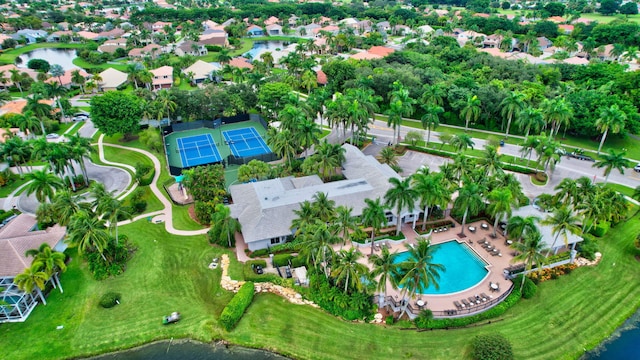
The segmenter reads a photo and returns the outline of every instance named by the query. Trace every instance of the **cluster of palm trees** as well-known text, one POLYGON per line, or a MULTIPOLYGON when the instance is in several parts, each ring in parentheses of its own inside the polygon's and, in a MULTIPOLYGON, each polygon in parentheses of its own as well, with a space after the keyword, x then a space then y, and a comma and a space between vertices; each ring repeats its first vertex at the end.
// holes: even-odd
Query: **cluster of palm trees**
POLYGON ((88 186, 89 181, 85 163, 86 159, 94 150, 89 139, 77 135, 68 137, 68 142, 49 142, 43 137, 26 141, 16 136, 6 139, 5 143, 0 145, 0 156, 3 160, 13 162, 21 175, 25 176, 27 180, 31 181, 27 189, 28 194, 35 193, 38 201, 44 202, 48 195, 52 194, 54 190, 63 186, 62 179, 68 176, 70 186, 75 192, 76 163, 81 169, 85 184, 88 186), (41 160, 47 164, 41 169, 33 170, 31 163, 41 160), (49 173, 53 171, 54 175, 49 173))
POLYGON ((64 292, 62 286, 59 280, 58 273, 66 271, 65 256, 63 253, 53 251, 47 243, 43 243, 38 249, 31 249, 26 251, 25 256, 32 256, 33 258, 31 265, 15 277, 14 282, 19 288, 27 293, 31 293, 35 289, 44 305, 46 305, 46 301, 42 292, 45 288, 46 283, 51 279, 53 282, 53 286, 59 288, 60 292, 64 292))
POLYGON ((342 205, 336 207, 334 201, 329 199, 325 193, 317 192, 311 201, 304 201, 298 210, 294 211, 297 216, 291 225, 302 245, 300 255, 328 279, 345 293, 363 292, 368 282, 375 283, 375 287, 383 293, 381 299, 384 299, 388 281, 395 289, 402 288, 403 297, 410 298, 423 291, 432 284, 437 287, 440 274, 444 270, 443 265, 432 263, 432 249, 428 240, 419 238, 416 246, 407 248, 409 255, 408 260, 401 262, 396 261, 395 254, 391 254, 387 248, 383 249, 381 254, 374 254, 368 259, 373 268, 372 272, 361 260, 364 255, 355 247, 334 251, 333 244, 345 244, 351 237, 363 232, 359 223, 378 229, 388 222, 384 211, 385 207, 380 201, 367 199, 367 203, 360 220, 352 214, 352 208, 342 205))

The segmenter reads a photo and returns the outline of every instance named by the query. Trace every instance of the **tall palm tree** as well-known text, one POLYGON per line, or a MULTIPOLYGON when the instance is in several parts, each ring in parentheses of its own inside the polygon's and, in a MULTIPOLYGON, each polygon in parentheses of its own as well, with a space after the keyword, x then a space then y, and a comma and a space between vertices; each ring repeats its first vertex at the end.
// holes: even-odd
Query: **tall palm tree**
POLYGON ((79 164, 85 181, 85 186, 89 186, 89 178, 88 173, 86 169, 86 161, 93 152, 94 154, 97 150, 91 144, 91 139, 82 137, 77 133, 73 136, 67 136, 68 142, 70 149, 70 156, 72 160, 79 164))
POLYGON ((424 206, 424 214, 422 228, 423 232, 426 228, 426 224, 428 220, 429 212, 430 208, 437 205, 443 207, 450 201, 450 196, 451 194, 442 178, 443 178, 442 173, 433 174, 417 173, 412 176, 412 186, 419 197, 421 206, 424 206))
POLYGON ((462 223, 462 227, 460 235, 464 237, 465 226, 468 215, 476 215, 485 205, 483 198, 484 188, 480 185, 474 182, 469 181, 465 181, 463 185, 459 190, 458 196, 454 202, 454 207, 464 209, 462 223))
POLYGON ((512 212, 512 207, 517 204, 517 199, 514 198, 510 190, 505 188, 500 189, 495 189, 488 194, 487 199, 489 200, 489 204, 487 210, 489 214, 495 218, 493 228, 493 237, 497 237, 497 229, 499 221, 506 217, 508 220, 511 216, 512 212))
POLYGON ((468 95, 465 105, 461 111, 460 116, 465 119, 465 131, 468 131, 469 125, 471 121, 475 122, 479 118, 481 110, 481 102, 476 95, 468 95))
POLYGON ((373 279, 378 278, 376 282, 376 290, 381 292, 381 296, 379 298, 379 305, 381 308, 386 297, 387 285, 389 282, 394 290, 398 288, 396 280, 397 281, 399 277, 398 272, 399 268, 394 259, 397 252, 391 253, 387 247, 382 247, 381 254, 372 254, 369 259, 369 262, 372 266, 372 270, 370 275, 373 279))
POLYGON ((79 86, 82 93, 84 93, 84 90, 83 85, 85 84, 86 80, 84 76, 80 73, 80 70, 76 69, 71 72, 71 81, 79 86))
POLYGON ((430 146, 429 145, 430 137, 432 129, 435 130, 439 125, 439 116, 445 111, 441 106, 425 104, 422 106, 425 112, 421 118, 421 122, 423 129, 427 130, 427 134, 426 147, 430 146))
POLYGON ((171 120, 171 114, 175 111, 177 107, 177 103, 173 100, 169 91, 165 89, 160 89, 157 93, 154 101, 157 102, 159 108, 164 109, 170 122, 171 120))
POLYGON ((336 254, 335 259, 336 264, 333 267, 331 274, 334 278, 337 284, 344 283, 344 292, 347 293, 349 288, 356 290, 361 290, 362 286, 361 277, 368 271, 367 266, 357 261, 362 257, 362 253, 355 247, 352 247, 347 250, 343 249, 336 254))
POLYGON ((506 133, 505 137, 508 138, 511 124, 513 118, 518 116, 525 107, 525 94, 519 92, 513 91, 508 96, 504 98, 500 104, 501 108, 501 115, 507 118, 507 122, 506 133))
POLYGON ((25 107, 25 110, 32 112, 40 121, 43 137, 47 134, 44 126, 44 119, 50 117, 52 110, 51 106, 44 102, 43 103, 44 98, 40 95, 34 94, 27 99, 27 103, 25 107))
POLYGON ((340 205, 335 210, 335 224, 334 224, 337 234, 342 234, 343 242, 345 245, 347 240, 351 231, 355 231, 357 228, 357 223, 355 218, 352 213, 353 208, 348 206, 340 205))
POLYGON ((61 77, 64 76, 65 72, 64 68, 60 65, 58 64, 54 64, 50 66, 49 72, 51 76, 57 78, 58 80, 59 85, 62 85, 62 82, 61 77))
POLYGON ((365 206, 362 211, 362 222, 363 226, 372 228, 371 239, 371 256, 374 252, 374 241, 376 233, 387 223, 387 219, 385 213, 385 205, 381 203, 380 197, 374 200, 366 198, 365 201, 365 206))
POLYGON ((319 222, 306 230, 309 230, 303 234, 302 233, 303 245, 301 255, 311 259, 315 266, 321 266, 326 277, 328 278, 329 274, 328 270, 330 266, 329 261, 333 256, 333 250, 332 245, 341 241, 341 239, 331 233, 326 223, 319 222))
POLYGON ((415 200, 417 196, 417 192, 411 186, 411 179, 410 177, 403 179, 393 177, 389 179, 390 187, 385 194, 384 198, 386 205, 391 208, 395 207, 396 209, 397 223, 396 236, 400 235, 401 228, 402 210, 406 208, 408 212, 413 212, 415 204, 415 200))
POLYGON ((67 241, 71 247, 77 247, 80 255, 87 251, 94 250, 98 251, 105 262, 107 260, 104 255, 104 251, 109 242, 109 237, 103 220, 86 211, 78 211, 71 219, 67 229, 68 236, 67 241))
POLYGON ((314 194, 312 198, 312 206, 314 213, 317 218, 323 222, 328 223, 334 219, 336 214, 335 201, 330 199, 329 198, 327 193, 321 192, 319 191, 314 194))
POLYGON ((497 148, 494 146, 487 145, 483 153, 482 160, 482 164, 484 167, 484 172, 485 176, 491 176, 503 173, 502 164, 501 160, 502 154, 499 153, 497 148))
POLYGON ((600 113, 600 117, 596 120, 595 124, 598 130, 599 130, 603 133, 601 141, 598 148, 598 154, 600 154, 603 145, 610 129, 613 134, 620 132, 624 128, 626 119, 626 114, 621 110, 617 104, 614 104, 607 108, 602 109, 600 113))
POLYGON ((564 206, 570 206, 575 207, 578 203, 581 196, 583 195, 578 186, 577 181, 571 178, 565 178, 553 189, 556 190, 555 198, 564 206))
POLYGON ((554 240, 551 247, 547 252, 547 256, 555 249, 556 243, 559 237, 562 235, 565 245, 568 246, 568 233, 577 234, 581 231, 576 224, 581 220, 576 216, 575 216, 570 208, 566 207, 561 207, 554 211, 553 215, 539 222, 543 225, 547 225, 552 226, 552 234, 555 234, 554 240))
POLYGON ((398 165, 397 155, 395 149, 392 147, 387 146, 387 147, 382 148, 382 149, 378 155, 377 158, 382 164, 386 164, 393 167, 398 165))
POLYGON ((624 175, 625 168, 629 167, 629 161, 625 158, 626 152, 624 151, 617 152, 611 148, 608 153, 601 156, 602 160, 597 161, 591 166, 599 168, 604 168, 605 186, 608 181, 610 173, 614 169, 618 170, 621 175, 624 175))
POLYGON ((300 208, 292 211, 296 216, 292 221, 291 230, 296 230, 294 235, 298 236, 301 232, 302 233, 306 231, 307 227, 314 225, 319 221, 316 216, 315 210, 312 203, 308 199, 299 204, 300 208))
POLYGON ((545 100, 541 105, 542 109, 547 125, 550 129, 549 133, 549 137, 553 139, 558 132, 561 126, 563 125, 567 127, 573 115, 573 111, 569 103, 562 98, 559 97, 552 100, 545 100))
POLYGON ((75 214, 81 211, 90 211, 90 204, 82 201, 85 200, 84 196, 77 196, 67 189, 63 189, 56 192, 51 204, 53 204, 52 211, 54 212, 57 223, 62 226, 67 226, 75 214))
POLYGON ((14 163, 21 177, 24 174, 22 166, 26 164, 31 158, 33 154, 32 148, 30 142, 24 141, 21 137, 14 136, 5 140, 4 144, 0 145, 0 154, 4 160, 14 163))
MULTIPOLYGON (((528 272, 532 270, 534 263, 539 268, 544 264, 546 257, 542 254, 546 250, 544 242, 542 240, 542 235, 537 231, 532 231, 530 232, 526 232, 522 242, 517 242, 512 245, 518 253, 513 259, 513 261, 523 261, 525 264, 525 271, 528 272)), ((522 276, 522 281, 520 290, 522 291, 525 279, 524 273, 522 276)))
POLYGON ((314 145, 318 143, 319 139, 322 134, 322 130, 321 130, 316 122, 309 119, 305 118, 297 124, 297 127, 294 132, 298 143, 300 145, 304 148, 305 153, 314 145))
MULTIPOLYGON (((433 262, 433 249, 430 245, 430 241, 418 236, 416 245, 412 247, 407 245, 409 256, 407 260, 398 264, 400 276, 399 285, 408 299, 413 297, 418 293, 423 294, 428 287, 432 285, 438 290, 439 284, 440 274, 446 270, 442 264, 437 264, 433 262)), ((400 316, 404 315, 408 306, 408 301, 405 301, 404 308, 400 316)))
POLYGON ((413 105, 416 101, 410 97, 409 92, 400 82, 396 81, 393 84, 393 89, 390 94, 389 110, 387 112, 388 116, 388 125, 393 127, 394 131, 394 143, 399 137, 399 128, 403 116, 407 117, 412 115, 414 111, 413 105), (398 131, 398 135, 396 135, 396 130, 398 131))
POLYGON ((289 168, 293 167, 292 166, 292 161, 295 157, 297 148, 290 130, 284 129, 286 130, 279 131, 274 128, 270 128, 267 135, 267 143, 274 153, 283 158, 289 164, 289 168))
POLYGON ((17 86, 21 94, 21 97, 23 97, 23 90, 21 84, 21 82, 24 78, 24 74, 17 69, 10 69, 9 71, 11 75, 10 76, 10 80, 13 84, 17 86))
POLYGON ((533 232, 539 232, 536 224, 540 219, 535 216, 528 216, 524 217, 518 216, 513 216, 508 219, 506 226, 506 230, 509 237, 513 239, 517 239, 520 243, 525 234, 533 232))
POLYGON ((19 274, 15 277, 14 281, 20 289, 27 293, 31 293, 35 289, 37 292, 44 305, 46 305, 46 301, 42 292, 49 277, 45 271, 42 271, 43 265, 40 261, 33 261, 30 267, 26 268, 23 272, 19 274))
POLYGON ((25 175, 25 179, 29 182, 26 189, 27 195, 35 194, 37 200, 41 203, 48 201, 46 200, 52 201, 56 190, 62 189, 64 186, 59 177, 50 172, 48 166, 46 166, 40 170, 35 170, 25 175))
POLYGON ((345 155, 346 150, 339 144, 332 144, 324 140, 317 148, 314 157, 317 157, 316 166, 320 171, 321 177, 325 180, 329 179, 343 163, 345 159, 345 155))
POLYGON ((59 280, 58 275, 58 271, 65 272, 66 270, 65 258, 66 258, 64 253, 53 251, 48 243, 42 243, 38 249, 30 249, 25 252, 25 256, 31 256, 34 258, 34 262, 40 262, 42 265, 42 270, 46 273, 49 278, 53 279, 54 287, 58 287, 61 293, 63 293, 63 289, 59 280))
POLYGON ((230 208, 222 204, 217 204, 215 207, 215 211, 212 217, 212 221, 214 232, 219 236, 226 236, 228 243, 228 247, 232 247, 231 236, 236 233, 241 231, 241 226, 237 219, 232 218, 230 215, 230 208))
POLYGON ((543 115, 541 110, 531 107, 526 107, 521 111, 519 115, 516 119, 516 124, 521 131, 525 132, 525 143, 528 138, 531 131, 537 134, 541 131, 545 124, 543 115))
POLYGON ((470 136, 467 134, 460 133, 453 136, 449 143, 455 150, 458 153, 466 151, 467 147, 473 149, 475 144, 470 136))
POLYGON ((133 218, 133 214, 123 204, 123 202, 111 196, 107 196, 102 198, 96 210, 97 214, 108 221, 109 234, 114 233, 116 246, 119 241, 118 226, 118 222, 124 220, 130 220, 133 218))
POLYGON ((26 111, 20 116, 18 125, 21 131, 27 134, 34 134, 40 130, 40 120, 30 111, 26 111))

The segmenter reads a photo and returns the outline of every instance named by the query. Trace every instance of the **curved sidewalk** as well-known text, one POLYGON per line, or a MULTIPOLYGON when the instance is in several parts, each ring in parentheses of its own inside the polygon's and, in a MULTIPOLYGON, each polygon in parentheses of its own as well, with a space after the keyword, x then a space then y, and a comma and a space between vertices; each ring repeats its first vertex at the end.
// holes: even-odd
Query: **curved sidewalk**
POLYGON ((165 209, 158 211, 140 215, 136 217, 131 221, 127 220, 118 223, 118 225, 124 225, 146 217, 164 214, 165 216, 164 222, 166 231, 174 235, 189 236, 205 234, 209 231, 209 228, 198 230, 190 230, 192 231, 175 229, 173 225, 172 210, 172 203, 165 197, 163 193, 158 187, 157 182, 162 170, 162 165, 155 155, 145 150, 113 144, 104 144, 103 140, 104 134, 100 136, 98 143, 100 158, 104 163, 119 166, 123 166, 124 164, 109 161, 104 158, 103 146, 110 146, 140 153, 148 157, 153 162, 155 170, 155 174, 150 185, 149 185, 152 192, 161 202, 165 209))

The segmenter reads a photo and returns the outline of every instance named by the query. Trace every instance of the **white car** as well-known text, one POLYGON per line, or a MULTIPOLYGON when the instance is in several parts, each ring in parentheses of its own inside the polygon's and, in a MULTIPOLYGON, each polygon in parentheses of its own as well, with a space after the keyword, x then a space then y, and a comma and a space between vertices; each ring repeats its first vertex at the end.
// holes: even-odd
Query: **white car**
POLYGON ((639 172, 640 172, 640 163, 638 164, 634 167, 634 171, 639 172))
POLYGON ((59 138, 60 135, 55 133, 50 133, 52 134, 47 134, 46 137, 48 139, 55 139, 59 138))

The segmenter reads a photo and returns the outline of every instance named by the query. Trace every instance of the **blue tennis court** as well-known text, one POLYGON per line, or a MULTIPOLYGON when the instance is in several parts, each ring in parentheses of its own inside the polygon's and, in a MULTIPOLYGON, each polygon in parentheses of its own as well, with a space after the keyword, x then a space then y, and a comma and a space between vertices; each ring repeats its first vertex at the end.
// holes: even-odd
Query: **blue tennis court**
POLYGON ((218 162, 222 160, 211 134, 202 134, 193 136, 178 138, 176 152, 179 152, 183 167, 189 167, 218 162))
POLYGON ((238 129, 225 131, 222 132, 225 141, 229 146, 233 155, 236 157, 245 157, 271 153, 272 152, 259 133, 252 127, 238 129))

